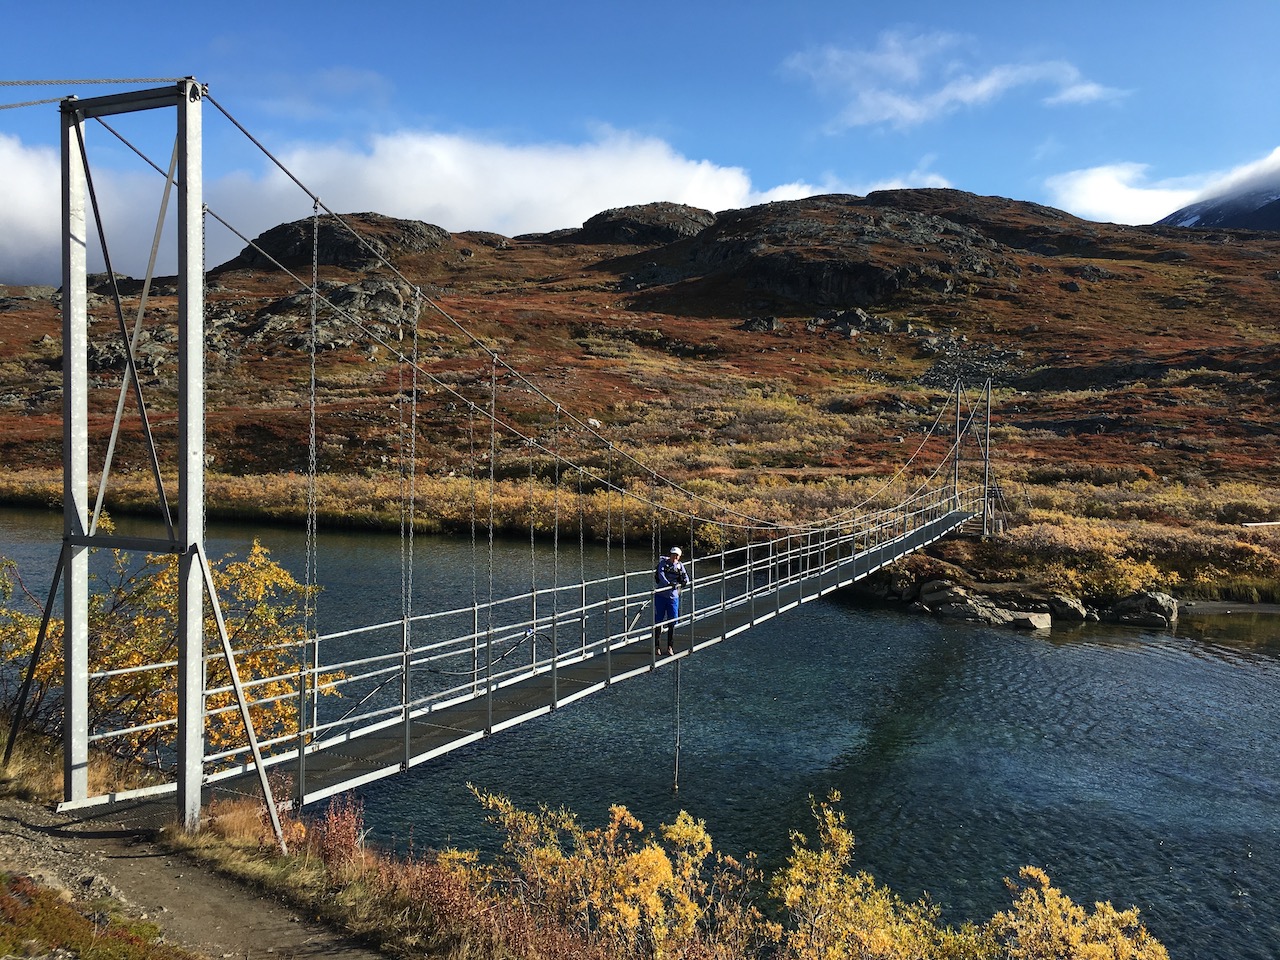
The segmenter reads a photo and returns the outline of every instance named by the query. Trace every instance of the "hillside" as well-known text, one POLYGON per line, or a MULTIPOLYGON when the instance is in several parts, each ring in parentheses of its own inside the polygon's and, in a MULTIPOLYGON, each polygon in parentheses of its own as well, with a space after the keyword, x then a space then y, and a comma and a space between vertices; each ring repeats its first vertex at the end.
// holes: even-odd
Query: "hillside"
MULTIPOLYGON (((792 484, 891 474, 959 376, 975 391, 992 378, 997 474, 1030 504, 1036 485, 1142 483, 1213 491, 1211 523, 1280 518, 1274 421, 1279 389, 1271 374, 1280 360, 1280 237, 1266 232, 1102 225, 1029 203, 942 189, 817 197, 716 213, 666 203, 606 212, 579 228, 513 239, 358 213, 347 218, 369 241, 354 245, 331 223, 320 231, 321 284, 330 301, 364 318, 362 330, 324 310, 318 322, 319 470, 330 475, 373 477, 393 469, 404 371, 387 360, 398 326, 419 313, 419 354, 431 375, 481 406, 488 404, 491 368, 468 334, 495 348, 568 412, 600 422, 608 437, 654 468, 754 495, 764 475, 792 484), (415 304, 411 288, 378 265, 372 247, 433 301, 415 304)), ((279 476, 306 470, 309 296, 252 249, 208 273, 209 469, 227 477, 279 476)), ((60 463, 60 329, 54 292, 0 286, 0 315, 7 333, 0 351, 0 457, 52 477, 60 463)), ((455 397, 431 386, 419 393, 419 471, 440 478, 470 470, 477 440, 455 397)), ((172 287, 160 282, 139 354, 160 437, 173 434, 167 394, 175 372, 172 287)), ((93 404, 109 424, 123 359, 107 286, 95 286, 92 357, 101 389, 93 404)), ((259 245, 281 263, 310 275, 310 222, 268 230, 259 245)), ((135 476, 146 469, 133 425, 116 456, 117 470, 135 476)), ((511 419, 548 426, 552 413, 504 396, 511 419)), ((1135 519, 1186 526, 1167 504, 1135 519)), ((125 315, 136 311, 138 283, 125 283, 125 315)))
POLYGON ((1280 180, 1274 174, 1260 176, 1224 194, 1200 200, 1180 209, 1158 221, 1158 225, 1206 228, 1235 228, 1255 230, 1280 230, 1280 180))

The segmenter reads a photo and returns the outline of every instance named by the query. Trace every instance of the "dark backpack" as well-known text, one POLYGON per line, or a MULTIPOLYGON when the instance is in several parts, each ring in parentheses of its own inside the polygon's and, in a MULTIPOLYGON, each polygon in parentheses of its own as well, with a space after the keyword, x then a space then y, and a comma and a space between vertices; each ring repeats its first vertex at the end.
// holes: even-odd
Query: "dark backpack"
POLYGON ((669 558, 664 557, 659 562, 654 574, 655 585, 663 586, 672 582, 666 571, 671 570, 673 566, 669 558))

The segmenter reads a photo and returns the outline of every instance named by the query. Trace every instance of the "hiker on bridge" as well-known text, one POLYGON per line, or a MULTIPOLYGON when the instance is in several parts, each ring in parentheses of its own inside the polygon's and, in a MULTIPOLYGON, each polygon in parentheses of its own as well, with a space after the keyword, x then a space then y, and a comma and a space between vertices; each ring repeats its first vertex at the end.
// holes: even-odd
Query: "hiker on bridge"
POLYGON ((674 654, 674 641, 675 623, 679 614, 680 588, 690 583, 689 577, 681 561, 682 549, 673 545, 666 556, 660 559, 655 572, 654 613, 654 638, 655 654, 662 655, 661 636, 664 624, 667 631, 666 655, 674 654))

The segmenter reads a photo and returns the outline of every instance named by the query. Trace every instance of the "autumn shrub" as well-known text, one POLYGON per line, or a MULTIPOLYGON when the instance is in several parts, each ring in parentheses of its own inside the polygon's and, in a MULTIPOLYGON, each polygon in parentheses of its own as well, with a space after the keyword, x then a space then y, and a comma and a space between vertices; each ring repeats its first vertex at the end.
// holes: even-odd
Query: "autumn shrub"
POLYGON ((1141 925, 1137 908, 1118 911, 1108 902, 1096 903, 1092 912, 1078 905, 1051 884, 1048 875, 1039 868, 1027 866, 1020 871, 1021 884, 1006 881, 1015 900, 1011 910, 998 913, 989 924, 989 932, 1009 960, 1168 960, 1167 950, 1141 925))
POLYGON ((792 831, 792 851, 784 867, 773 877, 771 891, 787 916, 780 955, 788 960, 853 960, 857 958, 903 960, 918 958, 975 958, 993 956, 984 933, 969 924, 957 930, 940 924, 938 908, 926 901, 907 903, 864 872, 852 873, 848 870, 853 858, 854 838, 846 825, 844 814, 835 807, 841 796, 833 790, 825 802, 810 801, 817 831, 813 844, 802 832, 792 831))
MULTIPOLYGON (((92 566, 88 615, 89 719, 90 728, 123 731, 107 741, 115 756, 135 764, 162 765, 173 751, 166 738, 177 714, 178 559, 171 555, 149 555, 139 559, 124 551, 111 551, 104 571, 92 566)), ((213 564, 213 577, 240 678, 253 693, 250 714, 260 739, 296 732, 297 656, 305 635, 302 614, 305 589, 256 541, 245 558, 225 557, 213 564)), ((6 710, 15 709, 21 675, 32 657, 44 611, 10 565, 0 565, 0 584, 4 606, 0 608, 0 693, 6 710), (24 593, 25 604, 14 604, 15 592, 24 593)), ((243 745, 246 739, 212 609, 206 602, 204 631, 207 653, 205 742, 211 752, 243 745)), ((51 616, 24 713, 26 722, 47 733, 59 729, 62 713, 62 619, 51 616)), ((323 678, 321 690, 330 691, 335 675, 323 678)))
POLYGON ((611 807, 609 822, 601 828, 587 829, 567 809, 524 811, 499 795, 474 791, 502 835, 505 857, 483 878, 495 901, 528 916, 536 926, 565 929, 606 956, 644 958, 669 956, 719 958, 750 956, 778 938, 777 926, 766 920, 754 901, 759 878, 753 866, 712 852, 712 843, 703 823, 684 813, 654 836, 643 833, 643 825, 622 806, 611 807))
POLYGON ((364 829, 363 822, 363 808, 349 793, 331 800, 317 831, 320 856, 327 870, 333 873, 354 860, 360 852, 363 842, 364 829))
MULTIPOLYGON (((270 889, 279 890, 396 955, 426 955, 463 960, 534 957, 546 960, 931 960, 1167 960, 1163 948, 1138 920, 1138 912, 1096 903, 1092 911, 1076 906, 1035 867, 1022 870, 1022 884, 1008 882, 1014 903, 984 923, 943 924, 939 908, 927 900, 906 902, 865 872, 852 871, 854 841, 834 793, 811 805, 816 830, 813 841, 794 830, 791 855, 767 884, 750 857, 745 864, 715 850, 704 823, 683 811, 652 834, 622 806, 614 806, 605 825, 591 829, 567 809, 522 810, 500 795, 472 790, 503 837, 503 852, 491 859, 462 850, 399 854, 363 847, 360 807, 348 798, 334 803, 285 858, 269 844, 249 844, 263 863, 219 855, 215 848, 184 832, 169 834, 170 841, 270 889)), ((229 817, 220 804, 209 816, 216 832, 245 819, 233 811, 229 817)))

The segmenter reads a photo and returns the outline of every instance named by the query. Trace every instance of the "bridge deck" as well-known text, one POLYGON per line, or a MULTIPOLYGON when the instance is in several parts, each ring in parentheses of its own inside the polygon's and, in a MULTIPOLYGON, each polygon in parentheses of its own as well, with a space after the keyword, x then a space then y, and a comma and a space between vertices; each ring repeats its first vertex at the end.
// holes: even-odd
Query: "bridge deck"
MULTIPOLYGON (((567 664, 548 662, 520 678, 411 716, 407 725, 402 720, 373 731, 359 731, 306 752, 303 803, 310 803, 415 766, 503 729, 547 713, 619 681, 662 668, 813 599, 853 583, 897 559, 935 541, 977 516, 972 512, 956 510, 875 547, 829 563, 824 568, 791 575, 778 586, 758 589, 748 596, 692 614, 677 626, 675 656, 655 656, 649 629, 609 649, 567 664)), ((256 791, 256 774, 251 771, 218 782, 218 792, 256 791)), ((296 753, 288 766, 297 764, 296 753)))

